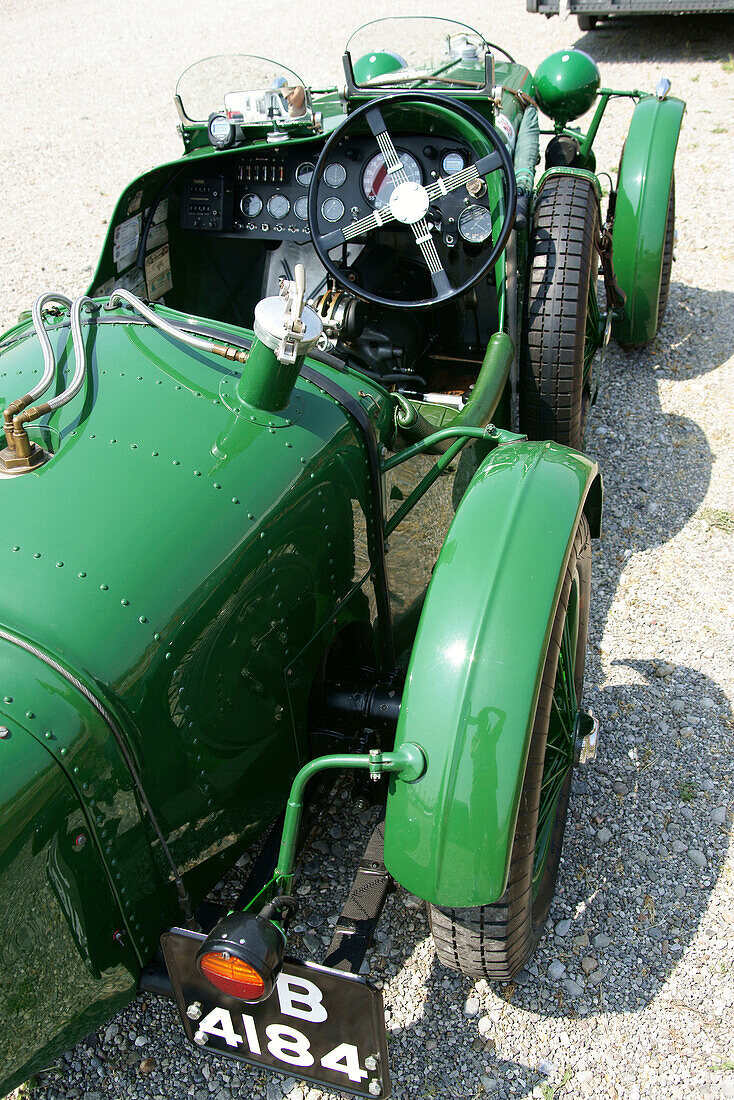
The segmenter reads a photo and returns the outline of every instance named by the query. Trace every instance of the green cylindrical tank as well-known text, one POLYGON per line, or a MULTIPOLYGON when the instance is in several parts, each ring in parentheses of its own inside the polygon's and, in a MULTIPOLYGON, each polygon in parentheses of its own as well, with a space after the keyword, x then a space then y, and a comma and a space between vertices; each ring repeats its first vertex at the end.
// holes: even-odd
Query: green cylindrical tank
POLYGON ((561 126, 579 117, 591 108, 599 92, 601 78, 599 70, 593 59, 583 51, 575 49, 557 51, 542 61, 535 74, 535 98, 542 111, 561 126))
MULTIPOLYGON (((6 537, 0 555, 4 583, 0 603, 0 628, 30 640, 81 680, 115 715, 193 898, 207 891, 237 855, 226 849, 245 846, 280 810, 305 751, 305 713, 292 705, 296 681, 284 671, 324 627, 367 572, 354 547, 356 515, 373 525, 369 475, 361 438, 342 406, 301 378, 282 415, 243 406, 236 393, 240 374, 215 357, 195 354, 119 309, 84 324, 90 368, 88 383, 72 402, 51 416, 55 455, 31 473, 1 481, 6 537)), ((14 396, 27 390, 42 361, 39 343, 30 327, 16 329, 1 362, 14 396)), ((59 361, 69 337, 68 323, 49 330, 59 361)), ((341 376, 356 398, 360 383, 341 376)))

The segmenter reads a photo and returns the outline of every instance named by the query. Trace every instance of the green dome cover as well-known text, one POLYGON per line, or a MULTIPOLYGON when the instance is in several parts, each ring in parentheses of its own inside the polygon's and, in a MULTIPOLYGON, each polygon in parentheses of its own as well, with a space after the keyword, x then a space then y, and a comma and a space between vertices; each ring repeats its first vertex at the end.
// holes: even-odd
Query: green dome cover
POLYGON ((599 69, 593 59, 583 51, 576 49, 558 51, 548 56, 539 66, 535 75, 536 99, 541 110, 559 124, 563 125, 588 111, 597 97, 601 81, 599 69))
POLYGON ((406 61, 396 53, 388 51, 373 51, 365 54, 355 61, 353 67, 355 81, 359 84, 364 84, 375 78, 406 67, 406 61))

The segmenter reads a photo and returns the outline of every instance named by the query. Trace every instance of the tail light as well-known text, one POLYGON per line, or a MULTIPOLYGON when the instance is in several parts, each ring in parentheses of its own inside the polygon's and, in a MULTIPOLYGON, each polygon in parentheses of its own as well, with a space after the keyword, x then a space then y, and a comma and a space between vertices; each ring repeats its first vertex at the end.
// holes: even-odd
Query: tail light
POLYGON ((244 913, 232 913, 218 923, 204 941, 197 955, 197 964, 201 973, 211 985, 230 996, 249 1003, 264 1001, 271 993, 282 964, 285 946, 285 935, 278 926, 264 916, 244 913))
POLYGON ((232 956, 227 952, 218 953, 209 951, 199 959, 199 968, 204 977, 217 988, 233 997, 250 1002, 256 1002, 261 1000, 265 991, 265 981, 261 974, 250 964, 232 956))

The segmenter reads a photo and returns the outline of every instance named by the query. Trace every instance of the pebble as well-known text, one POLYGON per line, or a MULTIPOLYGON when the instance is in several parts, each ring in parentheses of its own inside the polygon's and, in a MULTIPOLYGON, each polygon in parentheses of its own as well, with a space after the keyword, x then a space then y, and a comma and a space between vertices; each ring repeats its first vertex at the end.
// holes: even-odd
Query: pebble
POLYGON ((609 946, 611 942, 610 938, 607 934, 602 932, 603 933, 598 933, 594 936, 593 941, 594 946, 599 949, 603 949, 609 946))
MULTIPOLYGON (((605 477, 604 535, 593 547, 594 581, 585 690, 603 728, 598 759, 575 778, 551 927, 529 965, 527 986, 490 985, 475 1019, 462 1015, 472 984, 435 961, 425 904, 390 897, 381 924, 394 939, 393 953, 371 975, 380 982, 390 1015, 390 1059, 396 1100, 488 1096, 518 1100, 540 1087, 541 1094, 631 1100, 734 1100, 734 1074, 712 1068, 730 1056, 731 1002, 720 962, 731 966, 732 852, 727 849, 731 752, 732 634, 732 538, 712 517, 734 513, 733 256, 730 235, 721 229, 734 171, 733 121, 719 105, 732 102, 734 75, 725 65, 732 48, 728 16, 604 20, 591 34, 580 33, 574 20, 547 20, 525 11, 521 0, 501 0, 492 7, 492 36, 533 70, 543 56, 572 42, 598 55, 605 86, 654 90, 660 75, 671 75, 674 93, 688 100, 676 165, 679 237, 669 305, 660 333, 647 348, 627 353, 610 344, 598 402, 590 417, 588 450, 605 477), (580 998, 548 978, 549 963, 565 963, 564 979, 578 981, 591 954, 600 959, 580 998), (481 1022, 492 1010, 496 1054, 471 1049, 481 1022), (692 820, 680 813, 679 781, 696 787, 692 820), (575 953, 569 941, 578 927, 589 928, 593 946, 575 953), (650 924, 676 945, 665 958, 650 924), (553 931, 561 918, 575 922, 564 937, 553 931), (691 847, 706 857, 699 869, 686 854, 691 847), (554 1089, 568 1068, 575 1074, 562 1089, 554 1089), (605 844, 595 835, 604 825, 613 834, 605 844), (669 817, 681 831, 661 836, 669 817), (548 1076, 535 1072, 541 1061, 552 1062, 548 1076)), ((3 6, 4 41, 23 43, 23 49, 5 51, 0 83, 8 116, 15 119, 47 57, 64 58, 53 85, 53 146, 11 134, 7 143, 0 236, 6 244, 0 306, 7 325, 47 287, 78 294, 87 284, 120 187, 146 163, 172 158, 180 147, 169 91, 176 69, 213 49, 210 13, 188 0, 155 8, 154 42, 125 28, 151 27, 150 4, 129 0, 124 27, 109 23, 109 12, 78 0, 34 6, 11 0, 3 6), (125 58, 125 82, 108 79, 114 50, 125 58), (54 210, 53 232, 37 212, 54 210)), ((30 1090, 35 1100, 262 1100, 282 1097, 282 1078, 198 1052, 185 1039, 173 1005, 146 993, 114 1018, 102 1022, 95 1041, 77 1046, 59 1072, 43 1070, 30 1090), (140 1077, 144 1057, 156 1057, 156 1071, 140 1077), (151 1040, 142 1050, 133 1044, 141 1033, 151 1040), (237 1066, 238 1084, 223 1081, 237 1066), (101 1046, 105 1066, 92 1065, 101 1046)), ((339 57, 360 11, 326 0, 317 19, 302 19, 285 47, 292 12, 260 5, 247 9, 248 37, 262 54, 280 57, 314 83, 341 83, 339 57)), ((328 811, 314 870, 300 873, 303 933, 328 932, 327 918, 347 895, 366 837, 347 797, 328 811)), ((595 147, 600 170, 615 172, 632 107, 611 102, 595 147)), ((338 1092, 303 1086, 294 1067, 291 1098, 337 1100, 338 1092)), ((470 0, 463 16, 472 25, 487 19, 483 5, 470 0)), ((236 5, 226 0, 221 20, 237 19, 236 5)), ((221 890, 232 899, 242 884, 227 880, 221 890)))
POLYGON ((313 956, 321 953, 322 949, 322 945, 320 939, 315 934, 309 933, 305 933, 302 938, 304 945, 309 953, 313 956))
POLYGON ((562 938, 568 934, 572 923, 570 919, 564 918, 555 923, 555 931, 556 935, 562 938))
POLYGON ((581 966, 585 974, 589 974, 598 968, 598 962, 594 957, 588 956, 581 959, 581 966))
POLYGON ((558 981, 565 975, 567 967, 561 961, 555 960, 548 966, 548 977, 553 981, 558 981))
POLYGON ((598 830, 596 835, 598 840, 600 844, 607 844, 611 839, 613 834, 610 829, 605 826, 598 830))
POLYGON ((694 865, 700 868, 705 868, 707 865, 707 860, 705 854, 699 850, 692 848, 688 850, 688 857, 694 865))
POLYGON ((582 996, 584 992, 584 987, 580 983, 573 979, 567 978, 562 983, 563 987, 569 996, 574 997, 582 996))
POLYGON ((470 996, 466 1001, 464 1005, 464 1015, 470 1018, 474 1017, 479 1013, 480 1007, 480 1002, 478 997, 470 996))

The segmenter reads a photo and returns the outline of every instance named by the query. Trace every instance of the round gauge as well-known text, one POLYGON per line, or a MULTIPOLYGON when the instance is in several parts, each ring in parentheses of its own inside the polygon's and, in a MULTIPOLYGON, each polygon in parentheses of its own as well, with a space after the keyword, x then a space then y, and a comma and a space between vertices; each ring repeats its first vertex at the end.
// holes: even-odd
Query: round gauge
POLYGON ((321 208, 321 215, 327 221, 333 223, 338 221, 343 217, 345 210, 344 203, 337 197, 330 197, 323 201, 321 208))
POLYGON ((308 218, 308 200, 306 196, 300 196, 296 201, 294 205, 294 212, 297 218, 306 222, 308 218))
POLYGON ((215 112, 210 115, 208 122, 208 132, 210 141, 213 146, 218 149, 226 148, 233 144, 236 136, 236 129, 225 114, 219 112, 215 112))
POLYGON ((458 220, 458 230, 463 239, 471 243, 477 244, 482 243, 491 237, 492 231, 492 219, 490 211, 486 208, 478 205, 471 205, 462 211, 458 220))
POLYGON ((442 171, 446 174, 451 174, 462 170, 465 166, 465 159, 462 153, 455 151, 446 153, 443 157, 441 165, 442 171))
MULTIPOLYGON (((362 177, 362 190, 368 202, 375 208, 381 208, 387 205, 394 189, 394 185, 388 174, 386 165, 382 153, 377 153, 369 160, 364 169, 362 177)), ((422 184, 422 174, 420 166, 416 159, 410 154, 406 152, 399 152, 400 160, 409 181, 422 184)))
POLYGON ((274 194, 269 199, 267 203, 267 209, 269 214, 277 220, 284 218, 290 210, 290 203, 287 197, 281 194, 274 194))
POLYGON ((304 162, 299 164, 296 170, 295 177, 298 184, 307 188, 310 185, 315 166, 312 162, 304 162))
POLYGON ((339 162, 331 162, 325 169, 323 178, 327 185, 333 188, 338 188, 342 186, 347 177, 347 172, 345 167, 339 162))
POLYGON ((240 202, 240 208, 244 216, 252 218, 258 216, 262 209, 263 205, 262 201, 259 196, 253 193, 248 193, 243 196, 240 202))

